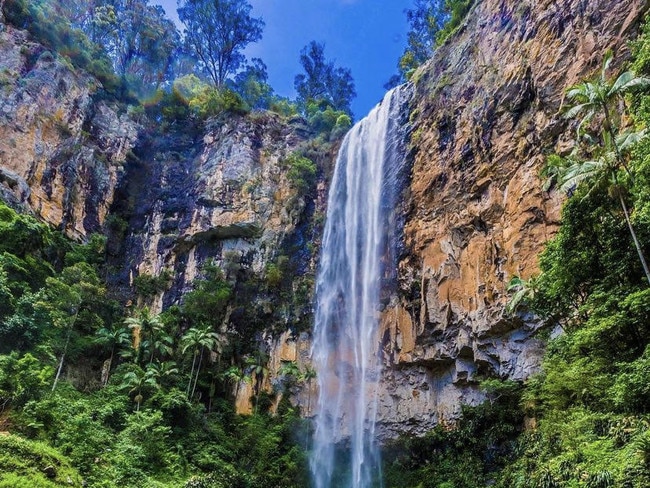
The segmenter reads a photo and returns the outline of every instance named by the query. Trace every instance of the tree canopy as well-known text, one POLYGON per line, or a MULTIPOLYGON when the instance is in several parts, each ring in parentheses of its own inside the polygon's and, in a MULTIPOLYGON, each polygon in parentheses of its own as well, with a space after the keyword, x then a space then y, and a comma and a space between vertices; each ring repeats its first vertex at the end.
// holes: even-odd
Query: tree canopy
POLYGON ((261 18, 255 18, 251 16, 252 6, 245 0, 179 0, 178 15, 185 28, 185 42, 188 50, 197 57, 201 68, 217 87, 223 87, 228 78, 236 74, 245 61, 243 51, 246 46, 261 39, 264 23, 261 18))
POLYGON ((350 69, 336 66, 334 62, 326 59, 324 44, 312 41, 300 51, 300 63, 305 73, 295 76, 294 85, 298 95, 298 101, 305 111, 311 102, 320 105, 326 105, 322 109, 330 106, 337 111, 342 111, 351 115, 350 102, 356 97, 355 84, 350 69))

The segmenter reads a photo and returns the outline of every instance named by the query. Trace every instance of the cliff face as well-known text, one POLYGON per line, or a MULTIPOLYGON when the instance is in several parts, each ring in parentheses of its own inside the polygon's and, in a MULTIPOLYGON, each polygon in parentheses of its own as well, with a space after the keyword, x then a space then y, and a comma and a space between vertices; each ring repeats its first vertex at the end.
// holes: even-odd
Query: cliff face
MULTIPOLYGON (((115 215, 121 216, 123 234, 110 237, 108 249, 116 273, 112 278, 114 286, 124 292, 125 299, 136 292, 138 306, 148 306, 155 314, 182 302, 184 294, 193 289, 197 279, 202 279, 202 267, 211 261, 222 269, 235 292, 219 329, 225 338, 259 343, 259 348, 269 352, 271 374, 264 377, 264 388, 269 391, 283 360, 295 361, 298 349, 294 340, 298 328, 308 328, 311 314, 311 273, 314 264, 308 244, 317 241, 317 228, 311 217, 324 205, 326 194, 323 182, 305 193, 300 183, 290 176, 292 156, 296 151, 309 152, 305 144, 309 134, 300 119, 287 124, 278 114, 264 113, 245 116, 230 116, 210 121, 206 127, 175 128, 141 137, 133 151, 134 156, 127 166, 112 209, 115 215), (166 285, 148 297, 138 293, 137 276, 168 277, 166 285), (276 283, 269 275, 270 265, 282 273, 281 281, 276 283)), ((232 390, 237 392, 237 410, 241 413, 251 412, 252 385, 243 382, 232 390)))
POLYGON ((93 102, 93 95, 98 85, 97 81, 58 59, 42 46, 29 40, 27 33, 0 23, 0 195, 15 206, 34 212, 45 221, 64 230, 72 237, 82 238, 89 233, 100 229, 112 200, 123 164, 137 136, 137 126, 124 114, 119 114, 116 108, 105 102, 93 102))
POLYGON ((560 114, 565 89, 593 73, 607 50, 612 48, 620 63, 627 55, 627 43, 644 11, 642 0, 534 0, 486 0, 478 2, 463 26, 415 76, 416 100, 412 116, 414 163, 408 196, 404 234, 406 251, 400 263, 400 293, 383 315, 384 350, 388 364, 381 396, 380 416, 385 437, 408 431, 416 433, 458 415, 461 403, 472 404, 484 399, 477 387, 477 378, 486 375, 522 380, 538 369, 543 346, 534 334, 539 325, 532 316, 506 317, 507 285, 512 276, 529 277, 537 272, 537 257, 557 229, 562 195, 544 193, 539 175, 546 154, 566 150, 567 123, 560 114))
POLYGON ((305 238, 297 227, 303 223, 311 200, 300 195, 287 176, 287 159, 305 140, 305 134, 300 124, 288 126, 278 115, 266 113, 253 117, 234 116, 218 121, 212 121, 206 128, 195 133, 184 130, 171 130, 164 134, 153 133, 152 137, 142 137, 134 149, 135 159, 128 166, 113 209, 129 221, 125 242, 111 252, 119 258, 124 257, 122 281, 131 284, 138 275, 159 276, 166 272, 171 278, 168 289, 157 294, 149 303, 156 313, 179 300, 189 288, 199 272, 200 265, 211 258, 226 271, 230 267, 245 268, 261 276, 266 266, 279 254, 288 240, 305 238))

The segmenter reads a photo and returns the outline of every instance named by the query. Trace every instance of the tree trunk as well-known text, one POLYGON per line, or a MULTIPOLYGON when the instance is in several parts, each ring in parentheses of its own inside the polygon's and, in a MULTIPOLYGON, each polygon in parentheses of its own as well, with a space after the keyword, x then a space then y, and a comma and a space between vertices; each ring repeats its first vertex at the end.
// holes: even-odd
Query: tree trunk
POLYGON ((626 205, 624 201, 623 195, 619 192, 619 197, 622 208, 624 212, 625 218, 636 248, 639 258, 641 262, 647 279, 650 285, 650 272, 639 241, 632 225, 626 205))
POLYGON ((196 386, 198 381, 198 378, 200 373, 200 369, 202 361, 202 357, 204 352, 204 347, 202 346, 200 353, 198 367, 197 365, 197 370, 195 378, 191 396, 190 398, 193 398, 195 393, 196 386))
POLYGON ((193 355, 193 359, 191 371, 189 380, 186 393, 187 397, 190 398, 190 391, 193 377, 197 353, 197 351, 195 348, 193 355))
POLYGON ((52 388, 52 391, 55 391, 57 385, 61 375, 65 357, 66 355, 68 346, 70 341, 72 330, 73 325, 70 325, 68 329, 66 340, 63 351, 61 356, 52 388))

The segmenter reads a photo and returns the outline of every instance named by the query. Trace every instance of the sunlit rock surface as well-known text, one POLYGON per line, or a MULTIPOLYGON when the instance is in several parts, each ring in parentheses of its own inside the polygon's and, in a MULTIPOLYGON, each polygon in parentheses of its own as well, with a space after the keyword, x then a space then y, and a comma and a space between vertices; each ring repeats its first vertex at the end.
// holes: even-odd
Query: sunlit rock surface
POLYGON ((561 135, 570 133, 560 113, 565 89, 599 69, 604 52, 613 48, 619 64, 626 58, 629 38, 637 30, 644 2, 633 0, 550 1, 484 0, 471 12, 465 24, 415 76, 416 100, 412 115, 413 173, 404 203, 406 222, 404 233, 405 249, 400 265, 400 293, 383 312, 383 349, 388 363, 380 409, 384 437, 391 437, 403 432, 420 433, 435 424, 448 422, 458 415, 462 403, 475 404, 484 398, 478 387, 478 379, 487 375, 522 380, 538 369, 543 346, 534 334, 539 324, 531 317, 504 318, 508 280, 517 275, 527 279, 538 271, 537 258, 547 240, 557 231, 562 195, 544 192, 539 174, 546 155, 570 147, 561 135))
POLYGON ((0 33, 0 193, 6 201, 18 208, 33 212, 47 222, 66 231, 73 238, 83 238, 91 232, 99 231, 112 201, 124 162, 137 137, 137 127, 126 114, 117 112, 115 108, 104 102, 95 102, 92 97, 99 85, 96 80, 59 60, 42 46, 28 40, 27 33, 3 24, 0 33))

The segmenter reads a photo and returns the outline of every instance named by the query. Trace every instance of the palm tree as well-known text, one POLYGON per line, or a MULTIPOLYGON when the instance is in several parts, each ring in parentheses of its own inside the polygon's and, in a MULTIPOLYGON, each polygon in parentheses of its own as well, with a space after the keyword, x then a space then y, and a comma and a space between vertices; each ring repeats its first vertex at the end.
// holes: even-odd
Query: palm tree
POLYGON ((308 396, 307 415, 309 415, 311 411, 311 383, 314 378, 316 378, 317 374, 316 370, 308 365, 302 375, 303 380, 307 383, 308 392, 308 396))
POLYGON ((179 369, 174 361, 165 361, 163 362, 155 362, 151 364, 147 365, 146 371, 157 383, 162 384, 167 379, 173 379, 173 377, 179 373, 179 369))
POLYGON ((108 359, 108 364, 106 370, 107 373, 103 380, 104 387, 107 384, 114 357, 116 347, 128 343, 130 336, 127 329, 114 325, 110 327, 102 327, 96 332, 95 343, 99 344, 103 346, 110 347, 110 355, 108 359))
POLYGON ((211 331, 209 327, 205 327, 201 329, 195 328, 191 328, 186 332, 181 341, 184 345, 181 353, 185 354, 190 348, 193 352, 192 367, 189 380, 186 391, 188 398, 193 398, 201 367, 201 363, 205 348, 212 350, 218 342, 219 338, 218 334, 211 331), (197 357, 198 355, 198 366, 196 369, 196 374, 194 374, 197 357), (193 378, 195 379, 191 387, 193 378))
POLYGON ((267 363, 269 358, 267 353, 263 351, 258 351, 255 355, 246 359, 245 363, 249 367, 248 371, 251 376, 254 376, 255 382, 255 393, 256 397, 255 408, 255 413, 257 413, 262 386, 264 378, 268 371, 267 363))
POLYGON ((238 395, 239 389, 241 382, 249 379, 244 370, 240 366, 233 365, 223 372, 223 378, 228 381, 235 383, 235 392, 234 396, 236 401, 238 395))
POLYGON ((154 376, 154 373, 150 370, 145 371, 138 368, 138 371, 130 371, 124 375, 122 384, 120 386, 121 389, 129 389, 129 395, 135 393, 134 401, 136 402, 137 406, 136 411, 139 411, 141 403, 143 400, 142 390, 146 387, 158 388, 159 386, 154 376))
POLYGON ((512 294, 512 295, 505 308, 506 312, 511 315, 511 314, 515 313, 521 304, 532 300, 539 291, 538 283, 539 277, 532 277, 528 280, 525 280, 518 276, 514 276, 508 284, 507 291, 512 294))
MULTIPOLYGON (((126 319, 124 323, 133 331, 133 339, 134 337, 133 348, 140 353, 140 347, 143 335, 149 346, 153 346, 155 342, 156 334, 163 330, 164 325, 158 315, 152 315, 147 307, 145 307, 139 311, 138 315, 126 319)), ((153 363, 154 353, 154 348, 151 347, 149 363, 153 363)))
POLYGON ((612 56, 609 52, 605 57, 600 75, 595 81, 581 83, 569 89, 566 96, 575 103, 566 113, 566 116, 572 118, 582 114, 583 116, 578 126, 578 137, 582 136, 584 126, 589 123, 599 114, 602 118, 601 133, 595 138, 589 136, 589 142, 598 141, 597 150, 592 152, 596 157, 586 161, 574 161, 572 165, 565 169, 559 174, 562 189, 570 190, 583 181, 589 181, 592 185, 592 189, 604 184, 609 185, 610 193, 618 198, 647 279, 650 285, 650 272, 640 243, 635 233, 625 201, 623 188, 618 173, 622 167, 633 182, 633 178, 627 161, 631 147, 647 136, 646 131, 623 130, 622 125, 624 101, 623 96, 636 88, 645 88, 650 86, 650 79, 635 76, 631 71, 624 72, 613 81, 608 80, 607 73, 612 61, 612 56))

